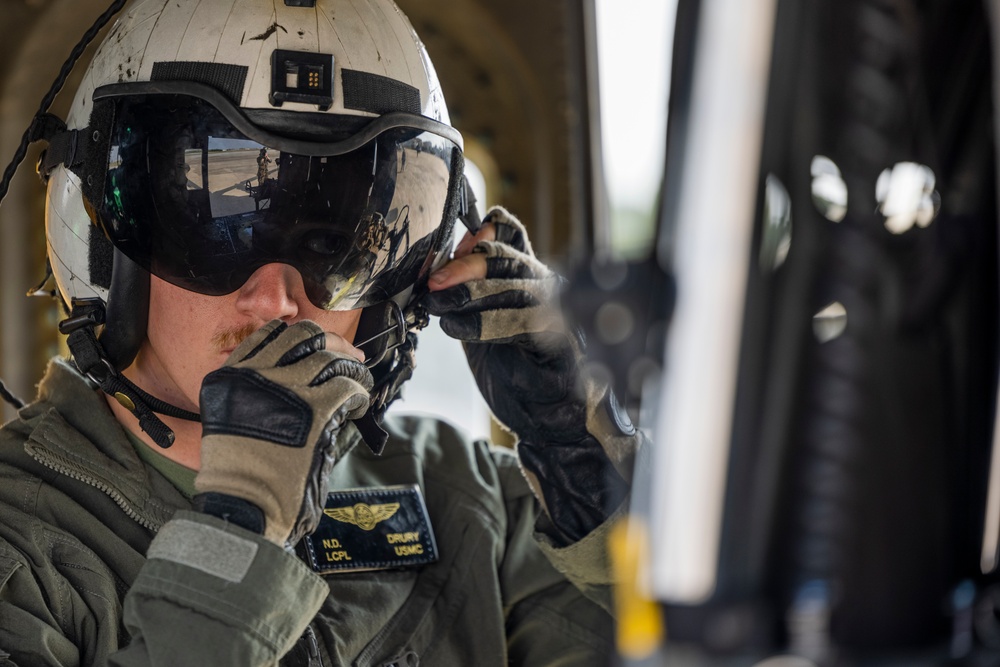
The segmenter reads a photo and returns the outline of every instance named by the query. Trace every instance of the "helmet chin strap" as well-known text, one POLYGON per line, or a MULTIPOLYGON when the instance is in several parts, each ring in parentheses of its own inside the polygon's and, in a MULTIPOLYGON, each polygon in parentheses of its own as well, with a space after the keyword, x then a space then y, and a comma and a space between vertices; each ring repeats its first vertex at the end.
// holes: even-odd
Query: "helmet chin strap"
POLYGON ((172 431, 155 413, 192 421, 200 421, 199 414, 173 406, 145 392, 131 382, 114 367, 95 333, 95 327, 105 323, 106 314, 104 303, 99 299, 74 299, 69 318, 59 323, 59 332, 68 335, 68 345, 75 363, 81 372, 100 387, 105 394, 112 397, 137 417, 141 429, 149 435, 159 447, 168 448, 173 444, 175 436, 172 431))
MULTIPOLYGON (((120 373, 133 362, 145 337, 149 300, 149 274, 108 242, 104 246, 109 254, 104 257, 96 243, 97 238, 92 238, 90 252, 99 254, 90 258, 92 265, 101 264, 102 260, 111 263, 107 302, 99 298, 72 298, 70 317, 59 323, 59 331, 68 336, 68 344, 77 367, 109 396, 137 417, 141 429, 149 435, 158 446, 168 448, 174 443, 174 433, 155 413, 192 421, 200 421, 199 414, 176 407, 145 392, 120 373), (101 324, 106 325, 98 339, 95 329, 101 324)), ((96 281, 93 270, 90 279, 96 281)))

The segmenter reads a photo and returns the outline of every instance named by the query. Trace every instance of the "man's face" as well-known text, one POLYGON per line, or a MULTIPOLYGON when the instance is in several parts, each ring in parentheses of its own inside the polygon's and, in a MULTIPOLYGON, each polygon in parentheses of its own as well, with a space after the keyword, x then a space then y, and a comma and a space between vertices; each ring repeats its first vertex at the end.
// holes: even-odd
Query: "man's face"
POLYGON ((146 339, 135 361, 125 374, 147 392, 181 408, 197 412, 201 383, 206 374, 221 367, 235 347, 254 331, 275 318, 291 323, 307 319, 316 322, 327 334, 327 349, 358 355, 352 344, 362 310, 328 311, 317 308, 306 297, 301 276, 295 268, 275 262, 257 270, 240 289, 226 296, 208 296, 188 291, 151 275, 150 304, 146 339))

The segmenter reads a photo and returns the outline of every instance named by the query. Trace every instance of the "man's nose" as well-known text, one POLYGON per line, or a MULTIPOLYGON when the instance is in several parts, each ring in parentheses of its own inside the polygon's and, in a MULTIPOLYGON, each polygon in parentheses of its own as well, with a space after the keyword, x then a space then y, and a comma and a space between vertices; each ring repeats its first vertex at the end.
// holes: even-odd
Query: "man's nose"
POLYGON ((242 287, 238 290, 236 306, 239 311, 265 322, 275 319, 294 320, 301 310, 307 298, 300 273, 294 268, 286 264, 272 263, 263 266, 256 270, 242 287))

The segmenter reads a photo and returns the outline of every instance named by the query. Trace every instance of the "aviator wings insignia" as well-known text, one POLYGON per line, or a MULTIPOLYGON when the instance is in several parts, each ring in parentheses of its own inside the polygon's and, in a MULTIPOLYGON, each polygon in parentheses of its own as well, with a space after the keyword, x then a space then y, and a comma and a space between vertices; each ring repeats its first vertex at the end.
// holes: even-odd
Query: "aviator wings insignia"
POLYGON ((371 530, 379 523, 393 516, 400 507, 400 503, 393 503, 374 505, 369 505, 365 503, 358 503, 351 507, 344 507, 327 509, 323 512, 334 520, 355 525, 367 531, 371 530))

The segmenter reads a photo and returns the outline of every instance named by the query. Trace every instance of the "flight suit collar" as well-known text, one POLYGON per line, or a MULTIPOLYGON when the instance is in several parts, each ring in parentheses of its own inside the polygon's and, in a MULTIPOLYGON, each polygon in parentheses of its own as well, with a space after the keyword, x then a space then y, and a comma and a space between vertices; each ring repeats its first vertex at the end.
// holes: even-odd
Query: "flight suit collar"
POLYGON ((147 466, 139 459, 122 426, 116 419, 100 393, 68 361, 57 359, 52 361, 39 386, 38 401, 21 410, 19 415, 30 429, 25 446, 26 453, 43 465, 59 473, 95 487, 113 499, 128 516, 147 528, 156 531, 179 509, 190 508, 190 503, 171 483, 147 466))

